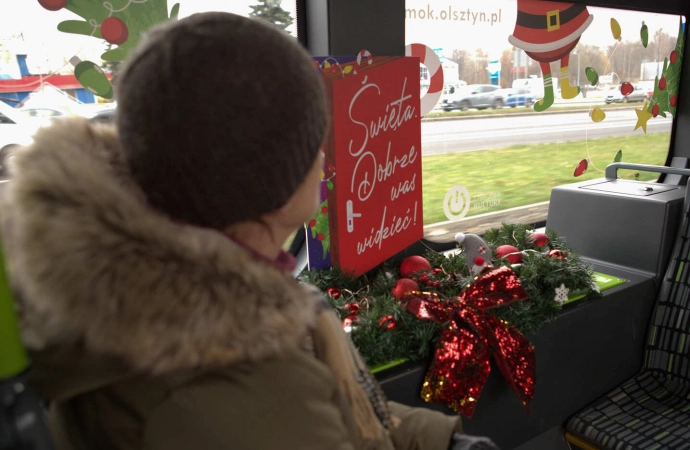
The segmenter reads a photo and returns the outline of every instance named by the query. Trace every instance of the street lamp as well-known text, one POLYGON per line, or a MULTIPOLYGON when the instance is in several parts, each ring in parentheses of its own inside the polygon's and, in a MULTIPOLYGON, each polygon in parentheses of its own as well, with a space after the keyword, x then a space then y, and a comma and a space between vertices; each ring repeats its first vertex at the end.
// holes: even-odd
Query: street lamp
POLYGON ((660 54, 661 38, 662 36, 661 35, 663 31, 663 28, 660 28, 657 35, 658 35, 658 48, 656 61, 657 73, 657 79, 659 76, 659 64, 660 54))

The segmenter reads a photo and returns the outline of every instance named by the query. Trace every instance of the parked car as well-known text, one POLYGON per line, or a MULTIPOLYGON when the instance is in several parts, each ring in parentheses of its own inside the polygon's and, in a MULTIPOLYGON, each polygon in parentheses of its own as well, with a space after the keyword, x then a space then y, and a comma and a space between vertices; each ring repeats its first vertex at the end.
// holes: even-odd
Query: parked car
POLYGON ((515 89, 510 93, 507 96, 505 100, 505 105, 511 107, 521 106, 530 107, 534 105, 535 101, 535 96, 531 90, 522 88, 520 89, 515 89))
POLYGON ((28 118, 43 119, 51 119, 59 117, 69 116, 70 115, 69 111, 60 108, 40 107, 25 107, 18 109, 18 113, 28 118))
POLYGON ((647 94, 647 90, 638 85, 635 84, 633 92, 626 96, 622 94, 619 87, 613 88, 608 94, 605 99, 605 103, 609 104, 613 103, 642 102, 648 99, 647 94))
POLYGON ((18 110, 1 101, 0 102, 0 176, 6 175, 7 171, 7 162, 11 156, 12 151, 21 146, 29 144, 35 131, 45 123, 39 120, 33 120, 20 114, 18 110))
POLYGON ((90 121, 101 122, 108 123, 114 121, 116 110, 114 107, 109 109, 101 110, 94 113, 88 117, 90 121))
POLYGON ((503 107, 505 103, 504 91, 499 86, 495 85, 473 84, 475 85, 469 85, 456 89, 456 93, 446 99, 443 108, 446 112, 458 109, 464 111, 473 108, 481 110, 491 107, 495 109, 503 107))

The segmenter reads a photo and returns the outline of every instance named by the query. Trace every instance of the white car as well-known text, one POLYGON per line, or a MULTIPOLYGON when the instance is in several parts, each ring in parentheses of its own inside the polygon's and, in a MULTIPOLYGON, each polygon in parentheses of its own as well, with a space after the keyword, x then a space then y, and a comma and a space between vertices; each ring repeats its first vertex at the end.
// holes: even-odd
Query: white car
POLYGON ((42 121, 33 120, 24 116, 18 111, 0 100, 0 176, 5 176, 7 172, 6 164, 12 151, 21 146, 29 144, 34 133, 43 125, 42 121))

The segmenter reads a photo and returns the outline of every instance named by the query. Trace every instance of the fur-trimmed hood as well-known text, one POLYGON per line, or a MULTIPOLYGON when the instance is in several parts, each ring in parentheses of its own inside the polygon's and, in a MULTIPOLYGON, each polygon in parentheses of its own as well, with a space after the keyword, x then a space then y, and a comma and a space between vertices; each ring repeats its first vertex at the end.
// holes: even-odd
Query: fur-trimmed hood
POLYGON ((16 293, 24 344, 34 351, 77 347, 92 355, 118 358, 138 372, 155 373, 229 365, 237 361, 264 358, 300 346, 314 321, 320 300, 317 292, 296 282, 291 275, 252 257, 249 253, 218 232, 175 223, 148 207, 124 167, 115 130, 80 119, 67 119, 37 132, 33 144, 18 151, 13 160, 12 179, 4 189, 2 201, 3 242, 12 285, 16 293))

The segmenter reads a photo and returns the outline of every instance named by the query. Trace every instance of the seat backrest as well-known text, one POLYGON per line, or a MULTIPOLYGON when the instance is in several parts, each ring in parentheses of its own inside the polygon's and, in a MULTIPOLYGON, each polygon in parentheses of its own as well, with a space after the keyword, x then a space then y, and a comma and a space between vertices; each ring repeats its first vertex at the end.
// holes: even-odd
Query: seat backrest
POLYGON ((670 389, 679 394, 690 393, 690 211, 689 186, 685 199, 683 219, 660 291, 653 313, 646 349, 644 368, 665 378, 670 389))

